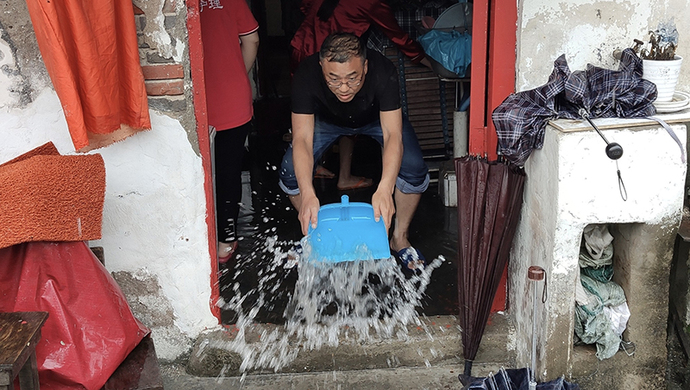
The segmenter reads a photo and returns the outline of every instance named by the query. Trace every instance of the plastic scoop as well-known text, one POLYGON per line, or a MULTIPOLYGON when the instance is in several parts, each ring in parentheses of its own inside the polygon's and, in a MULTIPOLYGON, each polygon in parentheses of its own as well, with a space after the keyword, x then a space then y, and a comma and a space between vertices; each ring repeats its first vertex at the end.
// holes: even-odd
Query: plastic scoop
POLYGON ((309 228, 309 233, 305 238, 306 244, 305 249, 310 248, 307 258, 316 261, 335 263, 349 261, 383 259, 390 257, 390 249, 385 225, 381 217, 378 222, 375 221, 373 207, 367 203, 356 202, 350 203, 348 195, 343 195, 340 203, 327 204, 321 207, 318 214, 318 223, 315 229, 309 228))

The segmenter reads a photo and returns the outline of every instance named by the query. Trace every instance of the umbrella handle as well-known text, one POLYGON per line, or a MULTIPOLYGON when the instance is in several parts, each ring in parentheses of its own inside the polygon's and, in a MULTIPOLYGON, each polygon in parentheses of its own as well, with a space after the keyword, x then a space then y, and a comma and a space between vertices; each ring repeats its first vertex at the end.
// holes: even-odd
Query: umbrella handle
POLYGON ((590 118, 588 111, 584 108, 579 108, 578 114, 590 124, 607 144, 605 151, 607 156, 608 157, 613 160, 619 159, 623 154, 623 149, 621 145, 617 143, 613 142, 613 143, 609 142, 603 134, 593 122, 590 118))
POLYGON ((473 360, 467 359, 465 359, 464 370, 464 375, 467 377, 471 377, 471 371, 473 363, 473 360))
MULTIPOLYGON (((528 269, 528 280, 534 282, 532 287, 533 293, 533 302, 532 325, 532 340, 531 363, 530 377, 529 386, 530 390, 536 389, 536 377, 535 373, 536 365, 536 331, 537 293, 537 282, 545 279, 545 271, 542 267, 536 266, 530 266, 528 269)), ((545 289, 542 297, 544 298, 545 289)))

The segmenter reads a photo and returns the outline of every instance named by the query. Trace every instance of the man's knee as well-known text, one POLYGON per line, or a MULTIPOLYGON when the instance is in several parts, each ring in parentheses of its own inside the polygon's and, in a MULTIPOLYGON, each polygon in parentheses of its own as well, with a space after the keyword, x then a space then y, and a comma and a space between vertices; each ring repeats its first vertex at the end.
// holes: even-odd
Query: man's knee
POLYGON ((279 186, 286 194, 291 195, 295 195, 299 194, 299 190, 297 181, 292 160, 292 150, 290 146, 284 156, 282 160, 279 175, 279 186))
POLYGON ((400 176, 396 180, 396 188, 403 193, 408 194, 420 194, 426 191, 428 187, 430 182, 430 178, 427 172, 423 177, 421 181, 416 180, 412 180, 406 179, 400 176))

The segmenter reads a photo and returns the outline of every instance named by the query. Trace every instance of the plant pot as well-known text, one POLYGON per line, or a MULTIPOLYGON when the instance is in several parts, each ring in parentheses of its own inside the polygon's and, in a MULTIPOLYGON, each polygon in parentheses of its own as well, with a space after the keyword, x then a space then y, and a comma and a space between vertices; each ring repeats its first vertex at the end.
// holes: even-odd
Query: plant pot
POLYGON ((679 75, 682 61, 682 56, 676 55, 673 60, 643 60, 643 74, 642 78, 650 81, 656 84, 658 93, 656 101, 661 102, 670 102, 673 98, 679 75))

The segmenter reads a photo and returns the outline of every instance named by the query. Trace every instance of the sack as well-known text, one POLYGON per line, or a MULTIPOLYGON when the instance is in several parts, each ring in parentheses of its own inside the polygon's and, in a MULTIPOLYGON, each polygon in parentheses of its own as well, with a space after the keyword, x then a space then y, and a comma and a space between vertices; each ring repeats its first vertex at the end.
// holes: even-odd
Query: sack
POLYGON ((460 32, 453 30, 448 31, 432 30, 419 37, 419 41, 423 48, 426 54, 441 64, 446 69, 454 73, 460 78, 465 77, 468 67, 471 62, 471 35, 465 32, 460 32))
POLYGON ((32 242, 14 245, 0 250, 0 311, 6 312, 25 311, 44 311, 50 314, 41 330, 42 337, 36 347, 36 352, 41 390, 74 389, 100 389, 126 357, 150 331, 134 317, 121 290, 114 280, 83 241, 72 242, 32 242))

